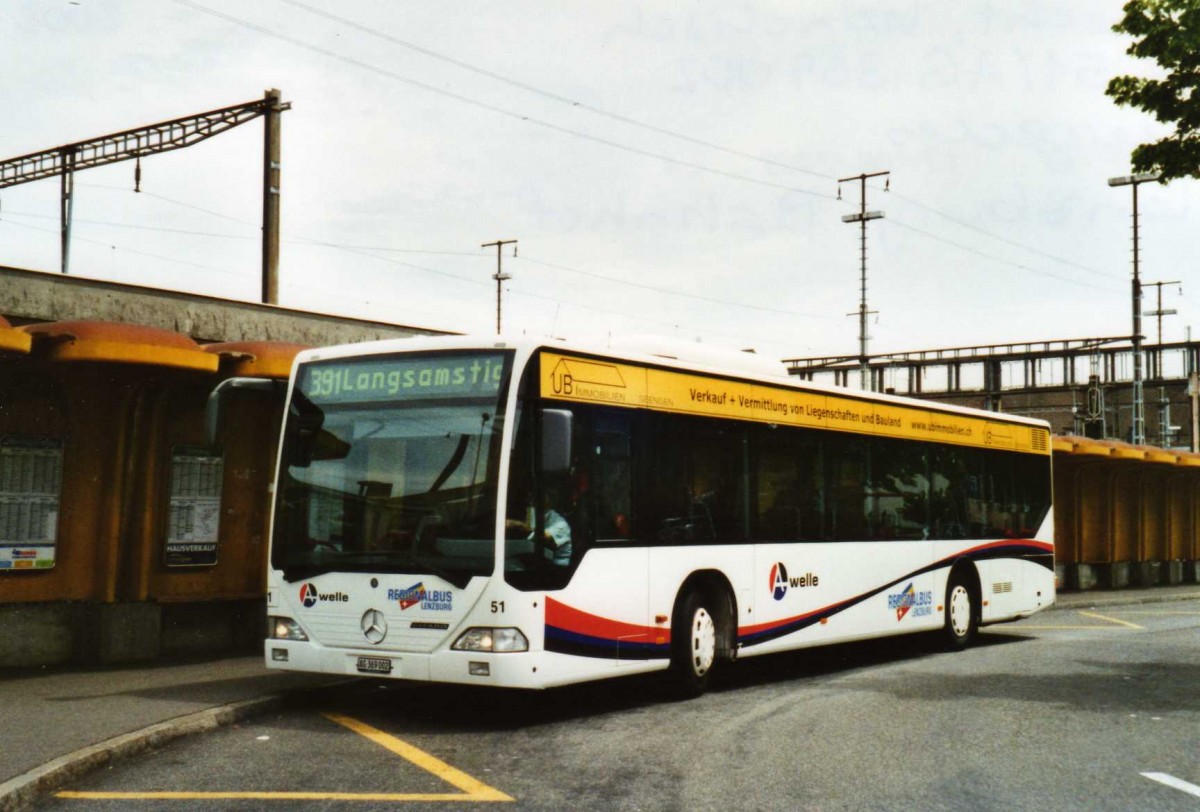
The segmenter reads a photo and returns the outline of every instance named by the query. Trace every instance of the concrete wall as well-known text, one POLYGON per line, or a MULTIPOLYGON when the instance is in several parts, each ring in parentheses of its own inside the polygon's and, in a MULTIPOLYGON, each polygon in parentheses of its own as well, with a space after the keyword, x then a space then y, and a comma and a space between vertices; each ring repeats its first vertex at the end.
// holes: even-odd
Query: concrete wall
POLYGON ((318 346, 427 334, 438 334, 442 331, 295 310, 279 306, 233 301, 191 294, 0 266, 0 313, 16 325, 38 322, 85 320, 111 321, 159 327, 181 333, 201 342, 271 340, 318 346))

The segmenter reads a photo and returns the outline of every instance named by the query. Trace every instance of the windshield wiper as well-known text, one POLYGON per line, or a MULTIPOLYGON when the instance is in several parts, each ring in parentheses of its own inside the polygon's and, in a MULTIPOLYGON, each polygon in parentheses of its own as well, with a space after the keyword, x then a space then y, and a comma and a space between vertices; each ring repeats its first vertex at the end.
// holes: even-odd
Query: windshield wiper
POLYGON ((283 567, 284 581, 291 583, 331 572, 352 572, 389 571, 402 568, 415 574, 428 574, 436 576, 461 589, 467 586, 474 574, 467 572, 446 569, 406 551, 352 551, 339 553, 327 560, 292 565, 283 567))
POLYGON ((321 562, 287 566, 283 567, 283 577, 285 582, 292 583, 341 569, 330 562, 321 562))

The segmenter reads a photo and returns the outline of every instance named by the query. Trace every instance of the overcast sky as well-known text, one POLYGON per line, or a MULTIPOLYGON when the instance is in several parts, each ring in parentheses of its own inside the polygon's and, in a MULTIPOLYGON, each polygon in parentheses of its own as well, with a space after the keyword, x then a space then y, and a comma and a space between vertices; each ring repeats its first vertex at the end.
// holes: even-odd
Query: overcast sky
MULTIPOLYGON (((1102 92, 1112 75, 1153 69, 1123 55, 1129 40, 1110 31, 1122 4, 1114 0, 670 2, 409 2, 405 0, 8 0, 0 5, 0 159, 255 99, 275 86, 294 107, 283 115, 281 305, 448 330, 489 333, 495 330, 495 252, 481 243, 517 238, 518 257, 505 248, 504 328, 536 335, 663 334, 787 358, 858 351, 859 230, 840 218, 858 209, 860 186, 836 178, 889 170, 891 190, 869 183, 867 208, 887 213, 868 227, 871 352, 1129 334, 1131 188, 1108 188, 1108 177, 1128 174, 1131 148, 1165 131, 1145 114, 1116 107, 1102 92)), ((260 287, 262 120, 189 148, 143 159, 142 194, 134 194, 132 162, 78 173, 72 274, 257 301, 260 287)), ((1142 280, 1182 280, 1164 290, 1165 340, 1181 340, 1200 319, 1200 182, 1141 186, 1142 280)), ((58 271, 58 183, 51 180, 0 190, 0 265, 58 271)), ((1150 286, 1145 310, 1158 307, 1150 286)))

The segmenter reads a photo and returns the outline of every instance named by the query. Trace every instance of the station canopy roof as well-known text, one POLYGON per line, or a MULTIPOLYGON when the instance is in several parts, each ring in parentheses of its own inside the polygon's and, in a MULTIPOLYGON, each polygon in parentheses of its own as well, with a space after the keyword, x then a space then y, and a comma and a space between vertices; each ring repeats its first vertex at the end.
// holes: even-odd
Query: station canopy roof
POLYGON ((1132 461, 1163 465, 1177 465, 1191 467, 1200 467, 1200 454, 1161 448, 1153 446, 1134 445, 1114 440, 1100 440, 1077 436, 1056 436, 1053 440, 1053 452, 1059 460, 1081 460, 1090 459, 1116 461, 1132 461))
POLYGON ((203 351, 198 343, 186 335, 157 327, 105 321, 61 321, 28 325, 18 328, 32 336, 34 353, 55 361, 85 361, 138 364, 195 370, 216 373, 219 365, 218 356, 203 351))
POLYGON ((26 332, 18 328, 14 328, 8 320, 0 315, 0 352, 28 353, 31 347, 32 337, 26 332))
POLYGON ((285 379, 289 376, 296 354, 310 347, 305 345, 273 341, 246 341, 208 344, 201 347, 204 352, 212 354, 220 358, 222 371, 232 376, 277 379, 285 379))

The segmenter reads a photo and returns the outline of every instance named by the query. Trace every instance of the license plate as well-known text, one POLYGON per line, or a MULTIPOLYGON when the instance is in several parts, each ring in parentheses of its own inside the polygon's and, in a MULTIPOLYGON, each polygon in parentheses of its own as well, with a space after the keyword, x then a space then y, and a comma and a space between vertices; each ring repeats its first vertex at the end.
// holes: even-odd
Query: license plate
POLYGON ((358 671, 364 673, 386 674, 391 673, 393 666, 391 659, 370 657, 357 657, 356 667, 358 671))

